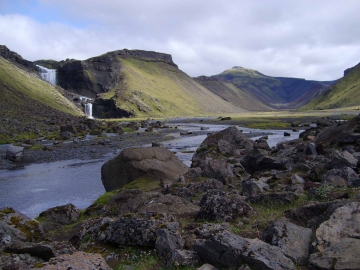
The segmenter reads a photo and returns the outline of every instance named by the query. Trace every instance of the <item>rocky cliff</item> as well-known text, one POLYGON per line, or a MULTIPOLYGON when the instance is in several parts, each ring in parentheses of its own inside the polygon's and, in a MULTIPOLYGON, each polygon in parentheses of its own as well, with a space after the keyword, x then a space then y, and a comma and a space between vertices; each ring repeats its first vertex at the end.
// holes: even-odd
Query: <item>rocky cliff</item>
POLYGON ((82 61, 70 59, 56 63, 53 61, 41 60, 34 62, 50 68, 57 68, 58 80, 61 87, 71 92, 96 99, 93 108, 93 115, 98 118, 140 116, 165 116, 188 115, 200 115, 218 113, 240 112, 241 110, 203 87, 181 71, 173 61, 171 55, 157 52, 125 49, 108 53, 82 61))

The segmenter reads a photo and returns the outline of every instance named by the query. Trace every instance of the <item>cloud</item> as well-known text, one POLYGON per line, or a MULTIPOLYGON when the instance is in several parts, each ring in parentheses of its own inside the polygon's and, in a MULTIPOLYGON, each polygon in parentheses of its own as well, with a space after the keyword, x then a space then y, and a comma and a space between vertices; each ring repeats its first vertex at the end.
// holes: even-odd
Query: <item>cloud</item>
POLYGON ((342 76, 343 70, 360 62, 360 32, 356 30, 360 24, 360 17, 357 13, 360 8, 360 2, 356 0, 344 0, 340 2, 332 0, 293 0, 251 1, 225 0, 221 1, 209 0, 176 0, 172 1, 160 0, 145 1, 77 0, 39 0, 32 10, 25 13, 19 9, 20 14, 10 13, 5 14, 0 11, 0 30, 1 42, 27 59, 31 60, 42 59, 50 59, 61 60, 67 58, 85 59, 110 51, 124 48, 150 50, 172 54, 175 63, 184 71, 192 76, 217 74, 236 65, 254 69, 271 76, 281 76, 302 77, 307 79, 328 80, 336 79, 342 76), (50 17, 40 17, 44 10, 54 15, 50 17))

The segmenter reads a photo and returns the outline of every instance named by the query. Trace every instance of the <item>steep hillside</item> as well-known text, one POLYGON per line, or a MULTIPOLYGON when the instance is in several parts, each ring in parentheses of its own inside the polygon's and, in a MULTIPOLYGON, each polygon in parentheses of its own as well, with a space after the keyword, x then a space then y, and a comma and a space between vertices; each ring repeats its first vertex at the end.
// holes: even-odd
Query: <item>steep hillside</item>
POLYGON ((238 88, 233 84, 225 80, 221 80, 214 77, 201 76, 194 79, 203 86, 208 89, 213 93, 219 96, 225 100, 230 102, 238 107, 251 111, 259 110, 260 111, 268 111, 272 109, 253 95, 250 94, 238 88))
MULTIPOLYGON (((136 50, 124 50, 111 52, 84 61, 72 60, 58 62, 58 78, 60 85, 66 90, 96 99, 93 108, 93 116, 98 117, 163 116, 200 115, 240 112, 244 111, 209 91, 183 72, 174 64, 170 55, 161 53, 136 50)), ((36 62, 49 67, 57 67, 54 63, 47 64, 45 60, 36 62)))
POLYGON ((209 88, 213 92, 224 98, 227 96, 233 96, 232 102, 235 104, 241 104, 243 101, 239 100, 245 96, 250 98, 250 103, 253 110, 262 110, 267 107, 274 109, 284 109, 295 108, 305 104, 312 98, 316 91, 322 91, 334 82, 326 82, 308 81, 304 79, 276 77, 267 76, 257 71, 240 67, 234 67, 217 75, 211 76, 219 81, 219 87, 213 84, 209 86, 209 84, 201 77, 195 79, 204 86, 209 88), (257 104, 254 100, 258 100, 257 104), (240 99, 236 97, 241 97, 240 99))
POLYGON ((334 84, 329 88, 326 91, 323 95, 320 95, 307 104, 306 106, 302 107, 302 110, 317 109, 315 110, 327 109, 331 109, 345 107, 356 106, 360 105, 360 94, 359 96, 360 88, 360 62, 359 64, 349 69, 345 70, 344 77, 340 79, 334 84))
POLYGON ((0 101, 0 133, 6 136, 16 136, 23 132, 32 132, 42 136, 51 121, 55 123, 57 118, 70 119, 75 117, 84 115, 74 104, 70 102, 53 86, 37 77, 36 73, 30 73, 16 66, 12 63, 0 56, 0 92, 1 96, 0 101))

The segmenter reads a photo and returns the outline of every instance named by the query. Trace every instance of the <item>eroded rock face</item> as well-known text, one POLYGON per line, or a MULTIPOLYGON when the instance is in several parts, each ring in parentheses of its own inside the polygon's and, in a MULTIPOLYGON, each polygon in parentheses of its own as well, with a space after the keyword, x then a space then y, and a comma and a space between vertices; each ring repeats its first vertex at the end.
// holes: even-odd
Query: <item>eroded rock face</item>
POLYGON ((150 148, 131 148, 125 149, 117 156, 104 164, 101 169, 102 181, 107 192, 119 188, 132 181, 138 178, 145 178, 151 180, 167 180, 177 181, 181 174, 185 174, 189 169, 170 151, 162 147, 152 147, 150 148))
POLYGON ((283 254, 280 248, 268 244, 258 239, 251 239, 243 238, 228 231, 223 231, 206 240, 197 240, 194 247, 200 258, 205 262, 211 263, 212 265, 226 267, 238 267, 243 264, 248 264, 253 269, 295 269, 293 262, 283 254))
POLYGON ((341 270, 350 270, 360 269, 360 259, 359 252, 360 240, 352 238, 344 238, 335 244, 327 248, 322 252, 312 254, 310 257, 310 265, 316 269, 321 269, 328 270, 332 269, 341 270))
POLYGON ((344 238, 360 238, 360 232, 359 228, 360 220, 360 203, 356 202, 352 202, 344 206, 337 208, 331 216, 329 220, 322 223, 316 231, 316 235, 317 241, 316 246, 319 251, 322 251, 331 246, 337 243, 344 238))
POLYGON ((293 260, 294 264, 305 265, 308 261, 310 241, 311 243, 312 230, 308 228, 301 227, 289 222, 282 220, 276 220, 270 225, 265 229, 262 235, 262 240, 274 246, 281 248, 282 252, 288 257, 293 260))

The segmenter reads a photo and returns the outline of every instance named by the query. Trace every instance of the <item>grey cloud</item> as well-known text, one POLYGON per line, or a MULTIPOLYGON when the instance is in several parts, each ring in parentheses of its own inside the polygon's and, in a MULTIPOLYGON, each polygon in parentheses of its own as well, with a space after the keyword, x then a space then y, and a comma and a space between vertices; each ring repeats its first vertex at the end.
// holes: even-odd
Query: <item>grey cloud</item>
POLYGON ((236 65, 258 70, 266 75, 301 77, 309 79, 326 80, 335 79, 342 76, 343 70, 360 62, 360 32, 356 30, 360 22, 360 17, 357 13, 360 8, 360 2, 356 0, 333 1, 327 0, 291 0, 251 1, 225 0, 221 1, 209 0, 178 0, 174 1, 160 0, 119 1, 105 0, 100 1, 94 0, 38 0, 42 8, 55 9, 70 23, 60 22, 41 24, 35 18, 0 16, 0 33, 4 43, 30 60, 41 58, 53 58, 58 60, 68 58, 85 59, 105 52, 122 48, 151 50, 173 54, 174 60, 182 70, 192 76, 217 74, 236 65), (81 27, 71 26, 71 22, 81 22, 81 27))

